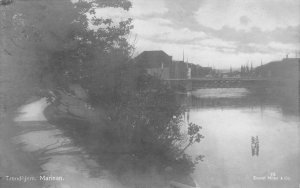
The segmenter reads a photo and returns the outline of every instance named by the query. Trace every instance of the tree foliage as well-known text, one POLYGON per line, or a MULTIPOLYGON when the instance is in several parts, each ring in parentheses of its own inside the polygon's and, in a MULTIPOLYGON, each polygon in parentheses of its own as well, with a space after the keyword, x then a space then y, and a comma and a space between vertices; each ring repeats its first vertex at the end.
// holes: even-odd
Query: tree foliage
POLYGON ((4 6, 9 5, 13 3, 13 0, 1 0, 0 3, 0 5, 4 6))
POLYGON ((8 6, 1 14, 1 27, 5 29, 1 37, 5 36, 5 46, 2 50, 6 57, 16 61, 23 75, 30 78, 39 88, 44 87, 54 89, 61 88, 66 90, 71 83, 79 83, 88 93, 90 102, 95 108, 100 106, 107 111, 108 119, 105 126, 96 125, 89 125, 85 127, 73 125, 69 128, 66 124, 62 126, 70 136, 83 146, 87 147, 90 152, 101 151, 102 155, 114 153, 110 157, 114 161, 129 160, 133 166, 144 168, 152 164, 161 169, 171 165, 179 171, 191 171, 195 163, 184 154, 185 149, 195 142, 199 142, 203 138, 199 132, 201 127, 194 124, 189 124, 187 136, 181 132, 182 127, 181 115, 183 110, 173 90, 159 80, 145 73, 143 69, 135 64, 131 58, 133 47, 128 41, 132 27, 132 19, 126 18, 116 22, 111 18, 97 17, 97 9, 111 7, 122 9, 126 11, 130 9, 131 3, 126 0, 97 0, 91 1, 79 0, 72 2, 68 0, 54 0, 26 1, 20 0, 15 2, 13 6, 8 6))
MULTIPOLYGON (((77 82, 90 83, 92 79, 96 84, 102 86, 99 82, 102 79, 94 79, 99 75, 101 70, 105 73, 110 71, 105 69, 110 66, 114 66, 129 58, 132 49, 131 45, 127 42, 127 38, 132 27, 131 23, 131 19, 125 19, 116 24, 112 19, 105 18, 96 18, 96 8, 115 7, 121 8, 128 10, 131 6, 131 2, 124 0, 115 0, 111 1, 103 0, 99 0, 91 2, 80 0, 73 3, 68 0, 42 0, 40 1, 16 1, 13 6, 9 6, 3 13, 3 24, 6 30, 5 36, 14 47, 27 53, 32 53, 36 62, 31 64, 31 68, 35 67, 36 71, 32 71, 39 79, 41 85, 50 80, 60 86, 70 82, 77 82), (96 30, 91 28, 97 28, 96 30)), ((20 52, 13 54, 20 57, 20 52)), ((25 60, 28 65, 32 60, 25 60)), ((5 49, 12 54, 9 49, 5 49)))

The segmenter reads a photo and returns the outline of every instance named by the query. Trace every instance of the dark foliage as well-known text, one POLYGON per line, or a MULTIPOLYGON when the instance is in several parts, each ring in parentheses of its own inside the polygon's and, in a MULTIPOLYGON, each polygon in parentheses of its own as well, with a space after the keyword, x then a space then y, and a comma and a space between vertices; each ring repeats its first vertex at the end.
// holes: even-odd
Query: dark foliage
POLYGON ((4 6, 9 5, 13 3, 13 0, 1 0, 0 3, 0 5, 4 6))
MULTIPOLYGON (((11 56, 18 57, 18 62, 26 62, 22 70, 28 69, 29 74, 39 87, 54 90, 68 90, 69 85, 75 83, 80 85, 86 90, 89 97, 88 102, 95 108, 103 108, 106 112, 107 118, 101 125, 84 120, 80 120, 76 117, 61 117, 57 113, 55 123, 77 144, 85 148, 97 161, 118 174, 130 170, 146 171, 153 166, 160 171, 170 166, 175 170, 186 174, 192 171, 195 162, 184 154, 184 150, 194 142, 199 142, 202 137, 199 133, 200 127, 196 125, 191 125, 187 135, 181 132, 181 115, 183 110, 180 103, 176 98, 175 92, 161 81, 149 75, 140 67, 131 61, 133 46, 127 41, 132 27, 131 18, 123 20, 116 24, 113 19, 100 18, 96 17, 96 9, 100 7, 114 7, 128 10, 132 4, 126 0, 98 0, 91 2, 80 0, 74 4, 67 0, 43 0, 39 1, 18 1, 13 9, 7 11, 6 18, 7 37, 12 47, 7 49, 11 56), (29 54, 28 56, 14 55, 15 54, 29 54), (88 13, 91 18, 86 17, 88 13)), ((59 98, 55 101, 48 99, 56 104, 60 104, 59 98)))

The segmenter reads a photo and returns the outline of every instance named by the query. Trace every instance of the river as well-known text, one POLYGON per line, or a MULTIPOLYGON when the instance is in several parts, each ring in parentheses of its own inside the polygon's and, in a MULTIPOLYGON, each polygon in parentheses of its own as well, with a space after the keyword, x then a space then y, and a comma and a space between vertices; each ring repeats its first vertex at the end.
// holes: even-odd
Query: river
POLYGON ((276 104, 276 100, 268 100, 264 94, 257 95, 245 89, 203 89, 191 92, 185 99, 188 109, 185 117, 186 121, 195 123, 202 126, 202 134, 206 137, 199 143, 195 144, 186 151, 193 156, 201 154, 205 156, 204 161, 198 164, 193 174, 193 177, 201 187, 210 188, 261 188, 288 187, 286 188, 298 187, 300 182, 299 173, 300 160, 299 153, 299 118, 297 113, 291 113, 279 103, 276 104), (258 155, 252 155, 251 145, 252 141, 252 137, 258 137, 259 152, 258 155))

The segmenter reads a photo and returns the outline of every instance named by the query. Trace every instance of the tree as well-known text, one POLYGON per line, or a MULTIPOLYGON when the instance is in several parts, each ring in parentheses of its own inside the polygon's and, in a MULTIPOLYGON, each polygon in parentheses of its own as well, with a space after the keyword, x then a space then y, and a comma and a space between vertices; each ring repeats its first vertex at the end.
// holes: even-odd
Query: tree
POLYGON ((0 5, 4 6, 9 5, 13 3, 13 0, 1 0, 0 3, 0 5))
MULTIPOLYGON (((116 64, 121 61, 126 57, 128 58, 132 47, 128 44, 127 40, 131 27, 131 19, 122 20, 120 23, 114 24, 112 19, 96 18, 96 8, 117 7, 127 10, 131 7, 131 3, 126 0, 114 0, 110 1, 104 0, 99 0, 91 2, 80 0, 73 4, 70 0, 42 0, 40 1, 16 1, 13 6, 8 6, 3 13, 4 23, 10 23, 6 30, 5 36, 14 47, 25 52, 34 54, 36 63, 30 67, 34 67, 37 71, 32 71, 32 75, 39 76, 40 85, 44 85, 44 81, 50 78, 57 84, 62 85, 72 81, 83 82, 88 82, 94 79, 95 75, 99 75, 99 71, 105 66, 116 64), (102 25, 95 31, 91 29, 91 25, 98 26, 102 25), (93 18, 90 20, 87 15, 93 18)), ((26 64, 30 64, 34 60, 25 60, 26 64)), ((20 53, 16 53, 15 56, 19 56, 20 53)), ((7 49, 8 54, 10 49, 7 49)))
POLYGON ((185 150, 195 142, 199 142, 203 137, 200 133, 201 126, 190 124, 186 135, 181 132, 183 127, 182 116, 183 109, 181 106, 181 101, 178 101, 173 90, 169 88, 159 80, 147 74, 134 65, 130 64, 122 66, 117 73, 118 78, 116 90, 110 92, 105 96, 112 97, 107 99, 105 104, 110 120, 105 129, 105 131, 101 130, 98 136, 100 145, 97 150, 104 155, 107 154, 109 159, 116 158, 115 160, 123 159, 124 155, 129 160, 125 163, 130 163, 132 169, 147 169, 154 166, 160 170, 170 166, 174 167, 182 161, 187 171, 191 172, 197 160, 203 159, 200 157, 194 162, 189 158, 185 158, 185 150), (102 144, 109 145, 109 148, 101 146, 102 144))
MULTIPOLYGON (((89 1, 79 0, 73 3, 68 0, 59 0, 23 1, 15 1, 14 6, 7 6, 1 18, 5 31, 1 36, 5 36, 4 43, 10 45, 2 45, 2 54, 11 62, 16 61, 21 73, 29 79, 20 79, 22 83, 31 81, 38 88, 43 87, 47 89, 62 89, 67 90, 70 83, 78 83, 88 91, 89 101, 94 107, 103 107, 107 113, 107 119, 105 127, 97 124, 88 125, 83 131, 82 127, 72 126, 71 137, 92 153, 96 151, 103 151, 102 155, 111 153, 112 164, 126 155, 131 159, 140 162, 141 166, 147 167, 150 163, 160 168, 169 165, 175 165, 179 159, 190 164, 188 159, 182 158, 184 150, 193 143, 199 142, 202 137, 199 133, 200 128, 192 123, 187 136, 182 134, 180 130, 182 124, 181 119, 182 109, 180 103, 176 98, 175 92, 159 80, 147 75, 144 70, 134 64, 131 59, 133 47, 128 41, 132 27, 130 18, 122 20, 116 24, 111 18, 97 18, 96 13, 98 8, 117 7, 128 11, 132 4, 126 0, 101 0, 89 1)), ((71 132, 68 127, 64 125, 65 132, 71 132)))
POLYGON ((21 104, 26 97, 34 93, 37 87, 36 80, 36 65, 38 61, 35 50, 36 38, 36 30, 24 16, 23 11, 28 10, 26 6, 21 8, 22 2, 14 2, 14 4, 8 4, 5 6, 0 6, 0 42, 0 52, 1 80, 3 84, 1 84, 1 95, 5 96, 4 102, 10 107, 21 104), (6 80, 5 84, 2 80, 6 80))

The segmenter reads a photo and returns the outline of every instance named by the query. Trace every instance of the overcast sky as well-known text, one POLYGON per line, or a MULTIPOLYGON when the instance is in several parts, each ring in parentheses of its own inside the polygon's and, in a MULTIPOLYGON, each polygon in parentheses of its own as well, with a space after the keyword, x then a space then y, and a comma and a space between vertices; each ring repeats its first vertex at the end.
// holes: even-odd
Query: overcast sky
POLYGON ((241 65, 252 61, 255 66, 260 64, 261 60, 266 63, 272 60, 282 59, 288 52, 290 57, 295 57, 295 51, 300 49, 300 0, 131 0, 133 6, 129 13, 119 10, 117 13, 111 10, 102 11, 102 15, 113 14, 118 17, 120 14, 129 16, 133 18, 134 28, 132 32, 137 36, 136 47, 136 52, 139 53, 145 50, 163 50, 170 55, 176 60, 181 60, 183 48, 185 52, 185 56, 190 62, 204 66, 213 65, 217 68, 238 67, 241 65))

